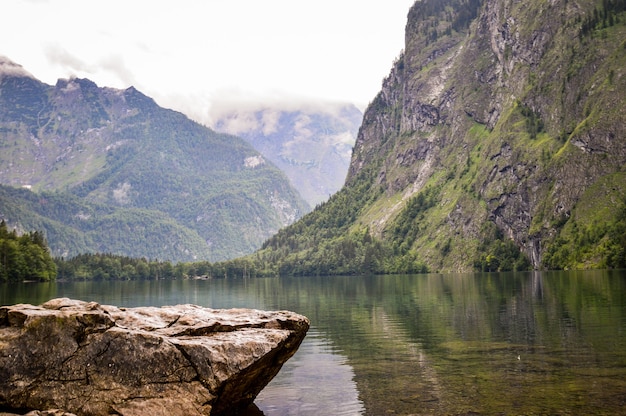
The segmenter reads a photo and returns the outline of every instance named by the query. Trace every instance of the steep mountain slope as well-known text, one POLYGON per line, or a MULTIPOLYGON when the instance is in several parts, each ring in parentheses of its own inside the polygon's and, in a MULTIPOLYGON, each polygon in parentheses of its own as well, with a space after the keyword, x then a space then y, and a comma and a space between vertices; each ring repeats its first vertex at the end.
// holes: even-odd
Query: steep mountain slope
MULTIPOLYGON (((159 107, 155 102, 132 87, 123 91, 100 87, 86 79, 59 80, 55 86, 49 86, 33 78, 17 65, 5 59, 0 66, 0 184, 27 187, 37 192, 50 191, 66 193, 74 206, 64 215, 49 218, 74 227, 79 234, 89 229, 95 235, 108 235, 111 239, 98 238, 99 243, 80 246, 48 236, 50 246, 54 253, 72 255, 82 251, 106 251, 131 256, 150 255, 164 260, 225 259, 250 253, 271 235, 300 216, 308 207, 280 171, 240 138, 215 132, 190 120, 182 114, 159 107), (76 205, 73 197, 82 198, 80 204, 91 204, 86 207, 76 205)), ((19 217, 9 218, 2 212, 9 225, 18 223, 26 229, 37 229, 19 217)))
POLYGON ((293 185, 312 207, 326 200, 343 186, 350 162, 352 150, 362 118, 362 112, 353 105, 330 103, 304 104, 298 105, 291 104, 268 106, 249 110, 242 108, 221 115, 214 123, 215 130, 238 135, 254 146, 263 156, 272 162, 286 174, 293 185))
POLYGON ((256 258, 281 262, 283 272, 303 273, 373 271, 448 270, 505 270, 529 268, 617 267, 626 265, 626 115, 626 2, 622 0, 555 0, 547 1, 487 0, 425 0, 416 2, 408 14, 405 49, 364 114, 345 187, 326 204, 268 241, 256 258))

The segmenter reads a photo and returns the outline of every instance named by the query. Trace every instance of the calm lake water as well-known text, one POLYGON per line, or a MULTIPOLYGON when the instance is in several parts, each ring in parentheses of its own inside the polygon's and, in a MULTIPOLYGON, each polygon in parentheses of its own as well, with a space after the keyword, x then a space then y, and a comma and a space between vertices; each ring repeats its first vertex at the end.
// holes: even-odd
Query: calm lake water
POLYGON ((56 297, 67 297, 127 307, 189 303, 216 308, 245 307, 273 310, 288 309, 308 316, 311 320, 311 329, 297 353, 257 398, 256 405, 265 416, 288 415, 603 415, 626 414, 626 271, 593 271, 589 272, 543 272, 500 274, 475 274, 308 278, 189 281, 94 282, 13 285, 0 285, 0 304, 29 303, 38 304, 56 297))

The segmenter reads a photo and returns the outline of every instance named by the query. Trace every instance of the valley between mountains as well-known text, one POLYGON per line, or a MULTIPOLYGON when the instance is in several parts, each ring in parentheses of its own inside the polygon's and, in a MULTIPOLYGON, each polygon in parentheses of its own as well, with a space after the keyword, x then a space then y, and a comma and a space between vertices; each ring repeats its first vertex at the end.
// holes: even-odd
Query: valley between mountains
POLYGON ((521 2, 513 0, 421 0, 408 11, 404 49, 363 114, 353 106, 327 106, 321 111, 264 108, 225 114, 210 129, 162 107, 136 89, 113 90, 84 79, 59 80, 55 86, 43 84, 7 58, 0 62, 0 217, 19 230, 44 230, 54 256, 69 256, 82 252, 103 252, 176 261, 233 262, 258 275, 307 275, 441 271, 613 268, 626 267, 626 6, 625 0, 562 0, 521 2))

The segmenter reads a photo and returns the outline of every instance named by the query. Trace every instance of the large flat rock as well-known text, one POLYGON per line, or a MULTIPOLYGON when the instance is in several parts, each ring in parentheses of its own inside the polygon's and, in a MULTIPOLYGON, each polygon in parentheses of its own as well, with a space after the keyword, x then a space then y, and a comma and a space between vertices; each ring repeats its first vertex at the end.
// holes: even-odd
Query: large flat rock
POLYGON ((23 413, 30 410, 58 409, 78 415, 104 415, 115 414, 127 416, 144 415, 213 415, 233 413, 251 404, 257 395, 278 372, 285 361, 295 353, 310 326, 306 317, 287 311, 265 311, 246 309, 215 310, 192 305, 157 307, 122 308, 62 298, 52 300, 40 306, 23 304, 0 307, 0 410, 18 409, 23 413))

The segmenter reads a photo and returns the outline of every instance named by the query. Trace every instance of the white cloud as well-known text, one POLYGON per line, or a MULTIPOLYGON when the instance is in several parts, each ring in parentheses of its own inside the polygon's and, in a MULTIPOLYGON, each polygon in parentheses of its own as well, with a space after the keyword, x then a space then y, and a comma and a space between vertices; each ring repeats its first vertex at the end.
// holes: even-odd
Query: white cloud
POLYGON ((267 136, 277 131, 278 124, 280 120, 281 112, 276 109, 271 109, 263 112, 261 122, 262 120, 262 128, 263 134, 267 136))
POLYGON ((33 76, 20 65, 1 55, 0 56, 0 81, 4 75, 13 76, 27 76, 32 78, 33 76))
POLYGON ((108 71, 113 74, 121 80, 124 84, 129 85, 137 85, 137 81, 135 77, 131 68, 129 68, 123 56, 119 55, 112 55, 101 58, 99 62, 99 65, 103 70, 108 71))
POLYGON ((259 123, 255 113, 233 113, 230 117, 223 119, 223 124, 221 127, 221 131, 227 132, 231 134, 236 135, 247 132, 259 129, 259 123))
POLYGON ((313 134, 311 130, 308 127, 311 122, 311 118, 305 114, 301 114, 296 120, 294 126, 294 131, 296 135, 296 139, 309 139, 313 134))
POLYGON ((46 83, 54 84, 57 78, 86 77, 103 86, 126 88, 131 85, 157 100, 159 104, 184 112, 197 120, 207 122, 212 111, 222 111, 223 105, 240 105, 242 101, 263 102, 312 100, 351 102, 363 107, 375 96, 394 59, 402 50, 406 17, 413 0, 373 1, 345 0, 319 0, 315 2, 299 2, 291 0, 89 0, 59 0, 37 1, 3 0, 2 7, 5 18, 0 26, 0 52, 46 83), (224 94, 229 91, 239 92, 230 96, 224 94))
POLYGON ((93 72, 94 69, 79 58, 70 53, 58 44, 53 44, 46 47, 44 51, 45 56, 52 65, 56 65, 68 69, 73 72, 93 72))

